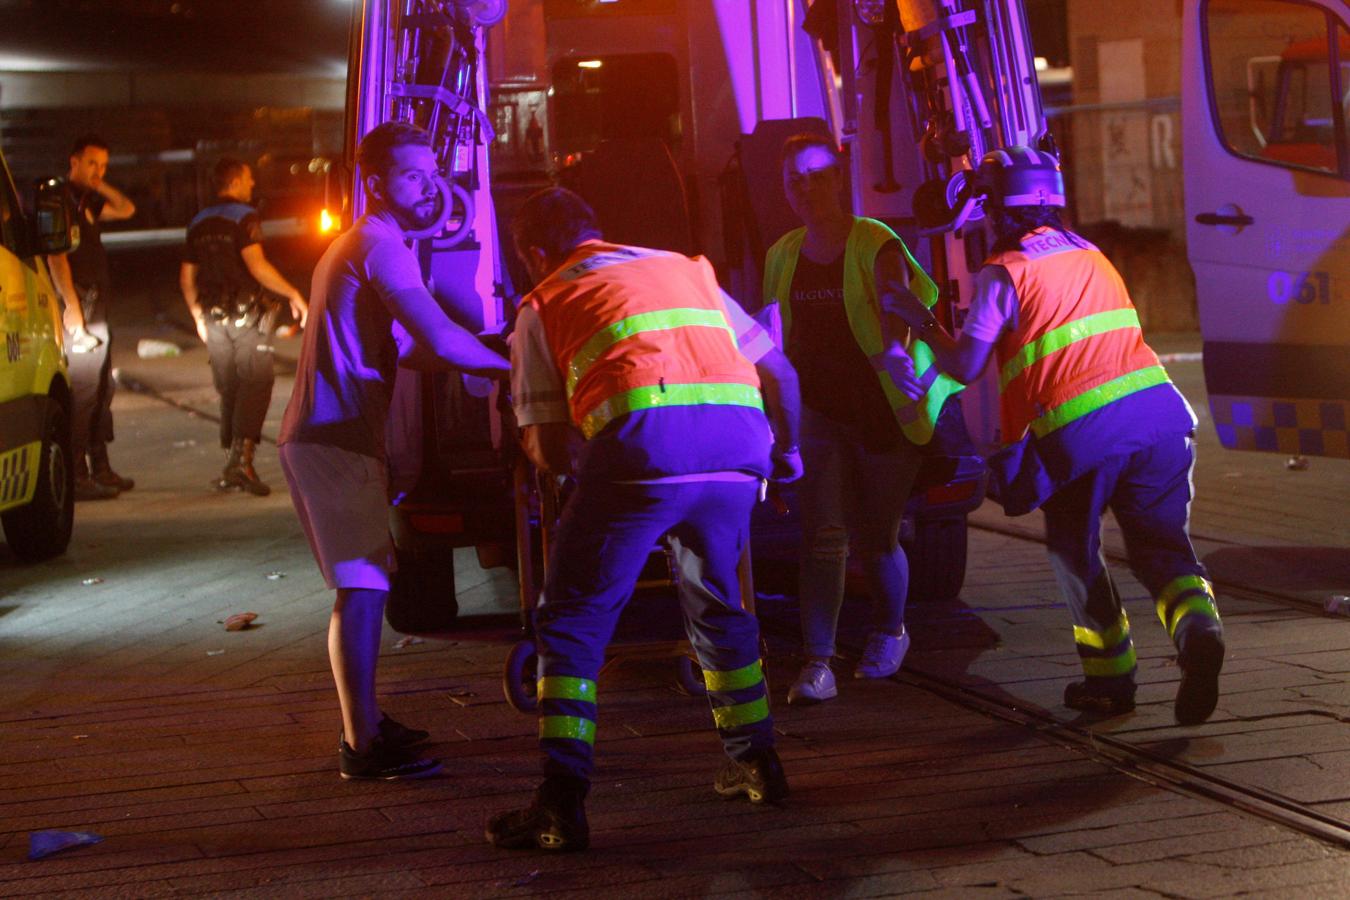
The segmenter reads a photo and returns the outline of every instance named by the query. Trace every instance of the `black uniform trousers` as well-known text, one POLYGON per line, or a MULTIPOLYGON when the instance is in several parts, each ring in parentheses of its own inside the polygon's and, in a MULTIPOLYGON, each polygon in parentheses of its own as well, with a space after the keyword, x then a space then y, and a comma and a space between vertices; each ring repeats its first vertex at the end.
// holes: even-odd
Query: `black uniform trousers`
POLYGON ((274 380, 271 317, 264 315, 221 320, 207 320, 207 343, 214 385, 220 397, 220 438, 222 447, 229 448, 236 439, 260 440, 262 428, 269 407, 274 380))
POLYGON ((106 289, 96 287, 86 288, 78 287, 89 333, 102 340, 100 346, 87 353, 68 352, 68 366, 72 387, 72 455, 77 460, 85 458, 91 444, 106 444, 114 439, 111 405, 115 387, 112 375, 111 335, 106 316, 106 289))

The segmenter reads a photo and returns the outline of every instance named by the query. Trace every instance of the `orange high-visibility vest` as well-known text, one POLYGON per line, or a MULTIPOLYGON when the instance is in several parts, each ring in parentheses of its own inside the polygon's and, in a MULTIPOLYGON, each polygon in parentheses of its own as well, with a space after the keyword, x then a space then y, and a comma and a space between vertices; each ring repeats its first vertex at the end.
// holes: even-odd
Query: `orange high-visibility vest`
POLYGON ((1085 240, 1045 227, 1022 238, 1023 250, 995 254, 986 263, 1006 268, 1019 298, 1016 329, 1001 336, 995 350, 1000 370, 1001 434, 1004 444, 1017 443, 1029 429, 1038 438, 1131 393, 1170 381, 1156 354, 1144 342, 1138 316, 1119 273, 1099 250, 1085 240))
POLYGON ((668 406, 733 405, 763 409, 758 377, 753 365, 738 351, 735 334, 728 320, 713 269, 704 258, 591 240, 577 248, 562 265, 525 298, 538 311, 551 352, 563 375, 571 419, 588 439, 601 432, 610 422, 630 412, 668 406))

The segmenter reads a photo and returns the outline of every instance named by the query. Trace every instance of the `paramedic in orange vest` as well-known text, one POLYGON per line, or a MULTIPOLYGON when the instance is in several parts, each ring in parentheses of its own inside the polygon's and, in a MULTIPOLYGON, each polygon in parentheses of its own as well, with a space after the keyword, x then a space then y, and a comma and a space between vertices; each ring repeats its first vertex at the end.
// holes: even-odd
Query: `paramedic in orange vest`
POLYGON ((992 255, 978 273, 970 310, 959 339, 950 338, 918 300, 899 292, 882 299, 885 307, 905 319, 931 346, 943 370, 966 383, 978 376, 991 355, 996 357, 1001 389, 1001 438, 1006 448, 991 461, 1003 505, 1010 516, 1044 508, 1048 549, 1055 573, 1073 615, 1075 644, 1086 676, 1065 689, 1064 704, 1075 710, 1118 715, 1134 708, 1136 659, 1126 612, 1104 562, 1100 518, 1109 507, 1123 532, 1131 570, 1151 594, 1157 615, 1177 648, 1181 678, 1173 711, 1179 724, 1203 723, 1215 709, 1225 646, 1213 589, 1193 551, 1188 530, 1194 460, 1194 415, 1143 338, 1137 313, 1119 274, 1096 247, 1063 227, 1057 210, 1065 205, 1062 175, 1054 155, 1022 146, 986 154, 976 176, 995 235, 992 255))
MULTIPOLYGON (((579 851, 590 841, 583 805, 592 775, 597 706, 596 679, 617 620, 653 547, 664 542, 679 566, 686 630, 703 670, 716 726, 729 760, 717 776, 714 789, 723 796, 745 795, 753 802, 782 800, 789 789, 776 753, 760 657, 758 623, 742 605, 736 565, 748 541, 750 512, 771 466, 787 480, 801 473, 793 420, 776 422, 781 439, 776 445, 765 415, 757 367, 740 352, 731 316, 710 264, 703 258, 603 242, 593 212, 577 194, 553 187, 530 197, 512 219, 515 246, 537 286, 522 302, 512 341, 513 401, 525 451, 538 467, 555 474, 575 473, 577 485, 561 515, 534 621, 539 660, 539 731, 545 777, 530 807, 500 814, 488 822, 487 839, 496 846, 579 851)), ((772 388, 795 394, 795 380, 778 378, 772 388)))

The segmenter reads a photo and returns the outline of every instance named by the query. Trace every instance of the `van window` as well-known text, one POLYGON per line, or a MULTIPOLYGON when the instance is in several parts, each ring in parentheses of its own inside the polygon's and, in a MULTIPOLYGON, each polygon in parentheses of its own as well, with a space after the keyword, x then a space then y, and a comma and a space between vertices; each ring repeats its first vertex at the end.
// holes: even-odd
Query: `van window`
POLYGON ((1273 164, 1331 172, 1340 172, 1338 143, 1345 142, 1345 89, 1350 86, 1350 71, 1344 71, 1350 48, 1343 28, 1336 27, 1337 43, 1330 41, 1332 20, 1325 10, 1294 0, 1210 0, 1206 8, 1208 63, 1213 106, 1222 138, 1232 152, 1273 164))
POLYGON ((674 56, 651 53, 566 58, 553 67, 553 113, 556 141, 553 151, 561 157, 593 151, 602 140, 659 138, 675 151, 681 136, 681 125, 678 70, 674 56))

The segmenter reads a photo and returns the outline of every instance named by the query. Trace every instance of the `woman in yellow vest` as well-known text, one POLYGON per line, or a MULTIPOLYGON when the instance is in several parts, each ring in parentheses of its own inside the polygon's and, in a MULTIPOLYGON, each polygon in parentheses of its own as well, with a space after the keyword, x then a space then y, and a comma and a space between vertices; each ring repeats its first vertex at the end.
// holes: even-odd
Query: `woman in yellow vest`
POLYGON ((1156 612, 1177 648, 1181 678, 1173 711, 1180 724, 1203 723, 1215 709, 1225 647, 1213 590, 1191 546, 1188 530, 1195 417, 1142 336, 1138 315, 1118 273, 1096 247, 1064 228, 1057 212, 1066 202, 1057 158, 1025 146, 986 154, 976 176, 995 232, 994 252, 978 274, 972 303, 959 341, 948 336, 919 299, 899 291, 882 299, 930 344, 942 369, 965 383, 978 376, 992 354, 1000 367, 1002 452, 990 460, 1002 503, 1010 516, 1044 508, 1048 549, 1059 585, 1073 615, 1075 644, 1086 677, 1066 687, 1064 705, 1083 711, 1118 715, 1134 708, 1136 659, 1128 620, 1101 553, 1100 519, 1109 506, 1124 535, 1131 570, 1153 596, 1156 612))
POLYGON ((940 377, 928 356, 911 358, 902 345, 904 324, 891 317, 899 335, 882 326, 877 286, 914 284, 914 290, 935 303, 937 290, 894 232, 879 221, 850 215, 842 204, 843 179, 839 153, 830 139, 812 133, 790 137, 783 149, 783 185, 789 204, 805 225, 775 242, 766 255, 764 297, 775 331, 799 375, 803 406, 801 448, 805 471, 801 492, 802 544, 799 592, 806 663, 789 692, 789 703, 816 703, 838 695, 831 664, 850 545, 861 555, 875 611, 870 637, 854 674, 859 678, 886 678, 899 669, 909 645, 903 617, 909 578, 907 559, 898 539, 902 513, 921 459, 916 444, 927 442, 943 399, 956 385, 940 377))

